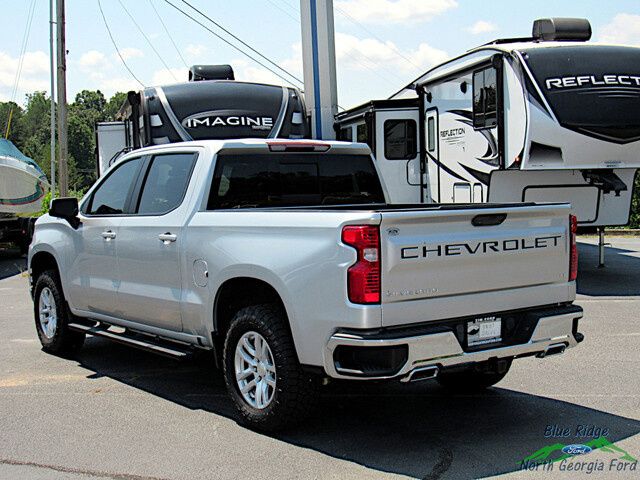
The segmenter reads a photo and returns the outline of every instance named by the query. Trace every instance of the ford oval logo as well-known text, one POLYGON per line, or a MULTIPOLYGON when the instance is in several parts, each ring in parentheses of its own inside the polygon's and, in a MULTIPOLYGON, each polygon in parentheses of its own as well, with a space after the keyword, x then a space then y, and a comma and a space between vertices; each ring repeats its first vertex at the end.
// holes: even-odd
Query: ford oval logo
POLYGON ((580 444, 572 444, 566 446, 562 448, 562 452, 569 455, 582 455, 590 453, 592 450, 592 448, 586 445, 580 444))

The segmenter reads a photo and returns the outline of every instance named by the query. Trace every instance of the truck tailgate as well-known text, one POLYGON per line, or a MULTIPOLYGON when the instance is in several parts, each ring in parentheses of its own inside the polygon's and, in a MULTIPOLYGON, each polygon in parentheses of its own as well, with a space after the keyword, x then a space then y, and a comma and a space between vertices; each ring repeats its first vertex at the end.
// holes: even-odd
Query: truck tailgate
MULTIPOLYGON (((460 302, 475 302, 486 294, 495 300, 495 311, 499 311, 501 300, 510 295, 527 295, 527 288, 552 284, 568 285, 570 252, 569 223, 570 206, 565 204, 536 205, 481 208, 469 206, 433 210, 382 212, 381 228, 383 326, 400 323, 400 318, 390 318, 385 313, 385 306, 401 307, 397 303, 413 304, 422 303, 426 312, 432 304, 442 311, 443 303, 452 305, 451 312, 461 313, 467 311, 480 314, 475 304, 461 309, 460 302)), ((399 312, 399 308, 389 308, 386 312, 399 312)), ((516 302, 523 306, 528 302, 524 300, 516 302)), ((493 304, 483 297, 483 304, 493 304)), ((430 316, 425 313, 423 320, 430 316)))

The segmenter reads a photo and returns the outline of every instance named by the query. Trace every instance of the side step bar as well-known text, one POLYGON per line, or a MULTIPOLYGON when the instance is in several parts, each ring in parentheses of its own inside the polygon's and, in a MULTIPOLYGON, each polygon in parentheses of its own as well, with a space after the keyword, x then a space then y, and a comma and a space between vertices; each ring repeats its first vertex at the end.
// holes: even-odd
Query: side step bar
POLYGON ((71 323, 67 326, 72 330, 95 336, 101 337, 136 348, 179 360, 183 360, 191 356, 191 351, 187 345, 183 350, 179 344, 172 345, 168 345, 169 342, 154 342, 151 336, 148 341, 144 336, 138 335, 134 336, 129 332, 119 333, 113 332, 102 326, 91 326, 75 323, 71 323))

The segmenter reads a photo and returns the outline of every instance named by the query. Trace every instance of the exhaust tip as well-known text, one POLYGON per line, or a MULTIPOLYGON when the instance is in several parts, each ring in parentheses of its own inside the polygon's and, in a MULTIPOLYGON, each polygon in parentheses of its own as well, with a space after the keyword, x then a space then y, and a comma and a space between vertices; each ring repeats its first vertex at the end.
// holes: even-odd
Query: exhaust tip
POLYGON ((414 369, 404 381, 409 382, 415 382, 419 381, 432 379, 436 377, 439 373, 439 367, 435 366, 428 366, 414 369))
POLYGON ((544 358, 549 356, 562 354, 566 350, 566 346, 563 342, 562 344, 558 344, 552 345, 548 347, 542 352, 537 355, 538 358, 544 358))

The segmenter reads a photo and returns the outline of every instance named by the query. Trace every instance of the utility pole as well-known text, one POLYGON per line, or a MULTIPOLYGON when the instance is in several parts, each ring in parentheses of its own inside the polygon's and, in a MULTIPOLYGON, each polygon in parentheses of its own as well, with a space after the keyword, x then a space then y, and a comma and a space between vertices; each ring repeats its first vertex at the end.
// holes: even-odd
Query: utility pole
POLYGON ((56 73, 55 68, 55 58, 54 54, 55 50, 54 46, 55 38, 55 19, 54 0, 50 0, 49 4, 50 10, 50 24, 49 28, 50 42, 50 104, 50 144, 51 148, 50 153, 50 163, 51 199, 55 198, 56 189, 55 146, 56 113, 55 98, 55 77, 56 73))
POLYGON ((300 0, 305 97, 307 106, 311 112, 312 136, 317 139, 335 139, 335 133, 333 128, 335 115, 337 111, 337 96, 333 0, 300 0))
POLYGON ((68 166, 67 162, 68 148, 67 129, 68 131, 67 118, 66 79, 66 50, 65 27, 65 0, 57 0, 57 5, 56 11, 57 17, 57 86, 58 116, 59 168, 59 176, 60 196, 65 198, 68 194, 68 166))

